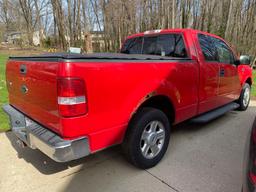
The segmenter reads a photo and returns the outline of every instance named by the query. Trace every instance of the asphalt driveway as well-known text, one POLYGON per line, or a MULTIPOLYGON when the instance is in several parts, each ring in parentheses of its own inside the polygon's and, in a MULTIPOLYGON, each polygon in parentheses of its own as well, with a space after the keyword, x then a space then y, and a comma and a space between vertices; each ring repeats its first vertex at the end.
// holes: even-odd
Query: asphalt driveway
POLYGON ((27 191, 64 191, 68 192, 73 191, 105 191, 147 191, 194 192, 198 191, 203 192, 240 192, 242 183, 242 166, 245 141, 252 124, 253 120, 256 115, 256 102, 254 101, 246 112, 233 111, 205 125, 193 125, 188 123, 184 123, 174 127, 172 133, 169 148, 163 160, 154 168, 147 170, 138 170, 125 161, 118 146, 98 153, 82 159, 68 163, 61 164, 53 161, 37 150, 26 149, 20 149, 15 143, 15 139, 10 132, 0 134, 0 191, 5 192, 16 191, 20 192, 27 191))

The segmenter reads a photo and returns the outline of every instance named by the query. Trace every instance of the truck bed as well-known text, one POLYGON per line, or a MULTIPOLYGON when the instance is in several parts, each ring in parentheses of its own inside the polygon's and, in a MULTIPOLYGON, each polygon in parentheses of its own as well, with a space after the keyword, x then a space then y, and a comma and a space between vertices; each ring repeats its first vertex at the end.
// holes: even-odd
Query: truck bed
MULTIPOLYGON (((164 94, 167 89, 163 86, 167 86, 172 90, 177 90, 177 94, 183 95, 180 100, 174 101, 174 105, 181 109, 191 103, 191 99, 195 103, 197 99, 197 95, 192 93, 197 92, 197 82, 198 66, 191 58, 180 58, 149 55, 144 55, 113 53, 80 54, 62 53, 52 53, 35 56, 11 57, 7 63, 6 74, 10 105, 21 112, 26 116, 43 126, 64 138, 68 138, 72 139, 83 136, 89 137, 92 151, 101 149, 102 147, 111 144, 105 142, 120 143, 127 123, 137 104, 143 101, 147 94, 164 94), (57 87, 59 78, 77 78, 81 79, 85 82, 88 113, 82 116, 66 117, 62 116, 59 111, 57 87), (189 78, 180 82, 180 73, 189 78), (23 66, 26 66, 26 75, 21 72, 23 66), (172 82, 176 83, 174 88, 167 82, 172 82), (103 138, 109 137, 108 141, 103 138), (187 88, 183 89, 185 83, 187 88), (96 140, 101 142, 95 143, 96 140)), ((178 114, 176 120, 181 122, 182 118, 186 118, 195 112, 194 108, 185 114, 181 112, 182 116, 178 114)), ((170 98, 176 96, 168 91, 167 94, 170 98)))

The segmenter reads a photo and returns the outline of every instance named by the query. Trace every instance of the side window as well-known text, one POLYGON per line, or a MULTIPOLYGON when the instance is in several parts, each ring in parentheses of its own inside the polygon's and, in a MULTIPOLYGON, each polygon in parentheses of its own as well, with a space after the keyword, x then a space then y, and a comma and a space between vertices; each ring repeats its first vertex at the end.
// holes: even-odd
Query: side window
POLYGON ((134 54, 141 54, 142 46, 142 37, 136 37, 138 38, 134 38, 126 40, 126 41, 123 46, 121 50, 121 53, 134 54))
POLYGON ((210 38, 210 37, 207 36, 202 34, 199 34, 198 37, 200 46, 202 50, 204 57, 206 61, 218 61, 216 49, 213 43, 210 38))
POLYGON ((143 38, 145 39, 144 40, 142 54, 149 54, 154 55, 155 53, 157 41, 157 36, 147 36, 143 38))
POLYGON ((167 34, 165 35, 159 35, 158 37, 156 49, 156 55, 168 56, 175 57, 187 57, 187 55, 185 45, 183 40, 182 35, 176 34, 167 34))
POLYGON ((235 62, 234 56, 232 52, 228 46, 227 46, 225 42, 219 39, 215 38, 213 38, 215 46, 217 50, 219 61, 219 62, 224 63, 230 64, 234 64, 235 62))

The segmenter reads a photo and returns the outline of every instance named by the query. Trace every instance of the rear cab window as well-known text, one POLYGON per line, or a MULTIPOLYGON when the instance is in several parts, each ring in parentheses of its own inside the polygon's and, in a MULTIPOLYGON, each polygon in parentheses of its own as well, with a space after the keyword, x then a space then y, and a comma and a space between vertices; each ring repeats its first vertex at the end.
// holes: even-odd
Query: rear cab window
POLYGON ((155 55, 171 57, 175 57, 186 58, 188 57, 183 37, 181 34, 176 34, 172 33, 174 34, 164 34, 148 36, 139 37, 128 39, 124 44, 121 50, 121 53, 132 54, 144 54, 155 55))
POLYGON ((122 53, 133 54, 139 54, 140 51, 141 53, 142 47, 142 37, 136 37, 138 38, 134 38, 126 40, 126 42, 125 42, 121 51, 122 53))

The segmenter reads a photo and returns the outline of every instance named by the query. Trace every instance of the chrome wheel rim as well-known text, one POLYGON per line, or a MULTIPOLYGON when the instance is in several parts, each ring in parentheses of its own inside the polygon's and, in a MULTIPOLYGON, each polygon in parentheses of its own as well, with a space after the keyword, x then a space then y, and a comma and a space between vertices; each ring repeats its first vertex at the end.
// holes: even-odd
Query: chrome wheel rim
POLYGON ((249 104, 250 98, 250 89, 247 87, 244 92, 243 99, 243 104, 245 107, 249 104))
POLYGON ((146 125, 142 133, 142 135, 140 141, 140 146, 141 152, 144 157, 148 159, 151 159, 157 156, 162 149, 164 144, 165 138, 165 129, 163 124, 159 121, 152 121, 146 125))

